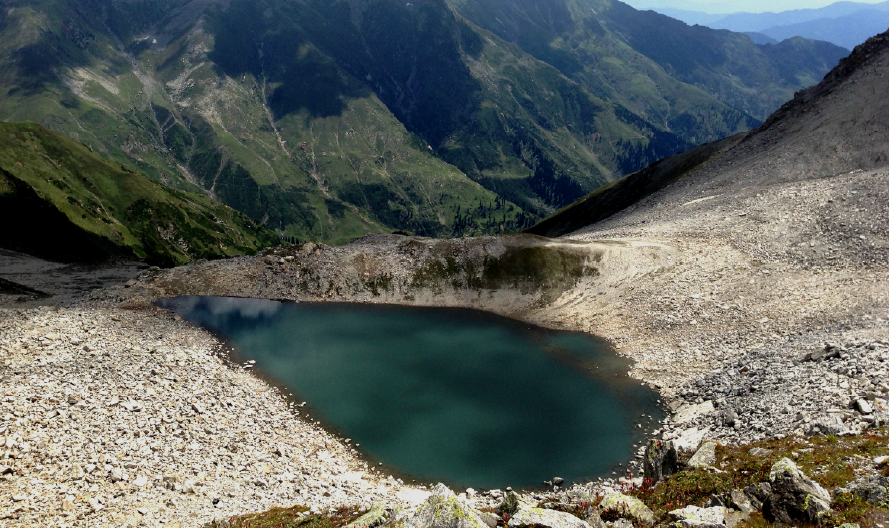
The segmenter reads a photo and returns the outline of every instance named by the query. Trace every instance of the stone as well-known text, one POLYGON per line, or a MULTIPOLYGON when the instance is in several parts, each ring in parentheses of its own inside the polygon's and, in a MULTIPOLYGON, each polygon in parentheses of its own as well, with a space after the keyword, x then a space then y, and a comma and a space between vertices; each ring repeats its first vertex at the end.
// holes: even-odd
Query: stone
POLYGON ((134 486, 141 487, 145 486, 148 482, 148 478, 144 475, 139 475, 133 482, 134 486))
POLYGON ((688 467, 697 468, 711 466, 716 463, 716 455, 715 451, 718 443, 714 441, 704 441, 692 457, 688 462, 688 467))
POLYGON ((735 410, 731 407, 726 407, 723 411, 723 425, 727 427, 733 427, 737 420, 737 414, 735 410))
POLYGON ((590 525, 572 514, 550 509, 536 508, 525 508, 520 510, 508 520, 508 526, 511 528, 521 528, 539 526, 543 528, 590 528, 590 525))
POLYGON ((873 462, 876 467, 879 468, 889 465, 889 456, 879 456, 875 458, 873 462))
POLYGON ((72 498, 67 498, 67 497, 62 501, 61 505, 61 509, 64 511, 69 512, 74 510, 75 509, 75 505, 72 498))
POLYGON ((818 484, 810 479, 789 458, 783 458, 771 467, 769 479, 772 492, 763 505, 763 515, 768 521, 789 524, 803 522, 819 526, 824 522, 831 512, 830 506, 831 500, 830 494, 818 484))
POLYGON ((604 524, 610 528, 634 528, 633 522, 623 518, 621 518, 604 524))
POLYGON ((189 479, 184 481, 182 485, 182 493, 187 494, 196 494, 197 492, 196 481, 189 479))
POLYGON ((698 449, 704 437, 708 433, 707 429, 690 428, 690 429, 683 431, 681 435, 674 440, 674 445, 678 453, 679 452, 690 452, 692 453, 698 449))
POLYGON ((737 489, 731 491, 729 494, 729 506, 742 512, 748 514, 758 510, 753 505, 749 497, 742 491, 737 489))
POLYGON ((742 523, 746 523, 750 518, 749 514, 742 512, 733 512, 725 516, 725 524, 726 528, 735 528, 742 523))
POLYGON ((482 520, 487 524, 489 528, 496 528, 502 520, 502 518, 495 514, 490 512, 478 511, 476 512, 482 520))
POLYGON ((748 486, 744 488, 744 494, 750 501, 754 509, 761 510, 765 501, 770 497, 772 492, 771 485, 767 482, 760 482, 760 483, 748 486))
POLYGON ((654 485, 659 482, 664 478, 676 472, 678 468, 678 454, 672 441, 650 440, 645 450, 643 468, 643 475, 645 479, 650 479, 654 485))
POLYGON ((604 528, 605 524, 601 518, 598 511, 595 507, 590 506, 584 511, 583 515, 583 519, 593 528, 604 528))
POLYGON ((834 435, 838 436, 848 434, 849 431, 842 419, 836 414, 832 414, 827 417, 820 419, 814 422, 810 428, 809 433, 815 435, 834 435))
POLYGON ((78 480, 82 479, 85 475, 84 469, 79 465, 74 465, 71 469, 70 473, 70 477, 74 480, 78 480))
POLYGON ((656 521, 653 513, 640 499, 615 492, 606 494, 598 505, 600 515, 607 515, 613 517, 621 517, 631 519, 647 525, 653 525, 656 521))
POLYGON ((889 403, 884 399, 877 398, 873 402, 873 416, 874 418, 873 427, 884 427, 889 425, 889 403))
POLYGON ((698 416, 709 414, 714 412, 715 408, 712 401, 706 401, 699 404, 685 404, 679 408, 673 418, 673 424, 682 424, 690 421, 698 416))
POLYGON ((498 507, 497 510, 500 515, 513 515, 520 509, 530 507, 530 505, 521 500, 521 499, 515 492, 510 489, 505 495, 502 502, 498 507))
POLYGON ((564 479, 560 477, 554 477, 552 480, 553 485, 556 486, 560 486, 564 483, 564 479))
POLYGON ((771 455, 773 451, 769 449, 758 447, 754 447, 748 451, 748 455, 756 457, 765 457, 771 455))
POLYGON ((668 514, 672 520, 680 525, 690 528, 722 528, 725 524, 725 516, 732 512, 727 508, 720 506, 706 508, 690 505, 684 508, 671 511, 668 514))
POLYGON ((857 478, 843 487, 835 490, 835 494, 855 494, 867 502, 885 508, 889 508, 889 477, 885 476, 870 475, 866 475, 857 478))
POLYGON ((861 414, 870 414, 873 412, 873 408, 867 400, 863 398, 856 400, 856 407, 861 414))
POLYGON ((839 524, 838 528, 860 528, 860 525, 857 523, 844 523, 840 525, 839 524))
POLYGON ((405 528, 488 528, 487 524, 466 504, 462 501, 444 484, 439 483, 433 488, 432 493, 416 512, 405 524, 405 528))
POLYGON ((345 528, 374 528, 383 524, 387 519, 387 511, 384 505, 380 503, 374 503, 368 512, 354 520, 352 523, 348 524, 345 528))
POLYGON ((113 468, 110 472, 110 477, 112 482, 118 482, 124 480, 124 475, 122 471, 118 468, 113 468))

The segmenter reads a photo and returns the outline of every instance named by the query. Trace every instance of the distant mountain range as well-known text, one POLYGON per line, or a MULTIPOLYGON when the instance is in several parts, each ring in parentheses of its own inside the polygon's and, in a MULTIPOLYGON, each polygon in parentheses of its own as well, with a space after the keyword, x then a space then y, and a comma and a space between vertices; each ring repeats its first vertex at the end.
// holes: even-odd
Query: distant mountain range
POLYGON ((654 8, 653 10, 692 25, 697 24, 716 29, 727 29, 732 31, 757 34, 752 36, 755 42, 762 44, 771 42, 758 35, 762 35, 777 42, 796 36, 830 42, 848 49, 852 49, 870 37, 883 32, 889 27, 889 2, 873 4, 850 2, 837 2, 822 8, 760 13, 712 14, 673 8, 654 8))
POLYGON ((368 233, 401 230, 431 236, 494 233, 522 228, 594 189, 671 154, 754 127, 795 92, 818 81, 848 51, 828 43, 798 39, 761 47, 742 34, 696 27, 612 0, 353 0, 336 2, 311 0, 0 0, 0 121, 34 121, 81 142, 105 158, 178 189, 214 197, 282 236, 341 243, 368 233))

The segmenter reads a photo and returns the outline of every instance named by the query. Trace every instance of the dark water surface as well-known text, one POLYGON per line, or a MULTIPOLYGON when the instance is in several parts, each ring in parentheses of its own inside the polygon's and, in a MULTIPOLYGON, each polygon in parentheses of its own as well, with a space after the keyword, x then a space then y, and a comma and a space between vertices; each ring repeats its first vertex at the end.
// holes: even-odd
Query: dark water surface
POLYGON ((603 342, 585 334, 552 331, 475 310, 327 303, 281 303, 276 301, 204 297, 185 297, 159 301, 160 306, 173 310, 187 320, 224 336, 236 348, 239 360, 256 359, 259 372, 309 403, 312 416, 342 435, 353 439, 364 454, 416 479, 483 488, 540 486, 542 481, 559 475, 569 482, 610 475, 618 464, 630 461, 632 444, 640 440, 651 422, 644 414, 662 418, 656 393, 626 375, 630 363, 609 351, 603 342))

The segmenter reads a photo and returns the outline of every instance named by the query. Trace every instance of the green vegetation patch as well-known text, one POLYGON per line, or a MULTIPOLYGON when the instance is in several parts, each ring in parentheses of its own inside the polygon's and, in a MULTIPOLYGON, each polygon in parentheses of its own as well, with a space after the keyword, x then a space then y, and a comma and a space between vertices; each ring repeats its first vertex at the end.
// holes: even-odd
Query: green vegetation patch
POLYGON ((214 521, 206 525, 205 528, 341 528, 361 515, 361 512, 353 508, 341 508, 329 514, 305 515, 310 509, 304 506, 297 505, 289 508, 273 508, 265 512, 238 516, 223 520, 214 521))

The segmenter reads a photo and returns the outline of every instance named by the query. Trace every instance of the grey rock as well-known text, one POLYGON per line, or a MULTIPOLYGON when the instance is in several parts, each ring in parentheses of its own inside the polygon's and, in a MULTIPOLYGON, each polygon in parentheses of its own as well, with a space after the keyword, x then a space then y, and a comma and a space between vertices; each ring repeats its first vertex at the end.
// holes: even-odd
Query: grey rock
POLYGON ((844 487, 835 490, 835 494, 853 494, 857 495, 869 503, 885 508, 889 508, 889 477, 873 475, 866 475, 857 478, 844 487))
POLYGON ((734 426, 737 420, 737 414, 735 410, 731 407, 726 407, 723 411, 723 422, 724 426, 729 427, 734 426))
POLYGON ((488 528, 487 524, 479 517, 477 513, 462 501, 444 484, 439 483, 434 487, 430 496, 419 508, 414 516, 407 520, 404 528, 488 528))
POLYGON ((830 506, 831 500, 830 494, 818 484, 810 479, 788 458, 783 458, 772 466, 769 478, 772 492, 763 505, 763 516, 771 522, 781 522, 787 524, 802 522, 810 523, 819 526, 823 523, 831 512, 830 506))
POLYGON ((832 414, 827 417, 818 420, 813 423, 809 430, 809 433, 815 435, 836 435, 838 436, 848 434, 849 430, 839 416, 835 414, 832 414))
POLYGON ((595 507, 588 507, 583 514, 583 519, 593 528, 605 528, 605 524, 601 518, 598 511, 595 507))
POLYGON ((742 512, 748 514, 758 510, 754 506, 749 497, 741 490, 732 490, 729 495, 729 506, 742 512))
POLYGON ((501 517, 495 514, 490 512, 478 511, 479 517, 487 524, 489 528, 496 528, 502 519, 501 517))
POLYGON ((645 479, 650 479, 655 483, 676 472, 678 468, 678 455, 673 441, 650 440, 645 450, 644 457, 643 475, 645 479))
POLYGON ((726 528, 736 528, 740 524, 747 521, 749 518, 749 514, 742 512, 735 512, 728 514, 725 518, 725 524, 726 528))
POLYGON ((868 401, 862 398, 856 401, 856 407, 860 413, 865 414, 870 414, 873 412, 873 408, 868 401))
POLYGON ((884 399, 877 398, 873 402, 873 416, 874 418, 873 427, 884 427, 889 425, 889 403, 884 399))
POLYGON ((715 441, 704 441, 688 462, 688 466, 694 468, 698 468, 707 466, 711 466, 716 463, 716 455, 715 451, 717 444, 715 441))
POLYGON ((721 528, 725 526, 725 516, 732 512, 727 508, 719 506, 705 508, 701 508, 693 505, 689 505, 684 508, 671 511, 668 514, 672 520, 682 526, 690 528, 721 528))
POLYGON ((637 521, 642 524, 651 525, 655 524, 655 518, 653 512, 640 500, 634 497, 624 495, 620 493, 614 492, 606 494, 598 505, 599 509, 600 515, 609 514, 637 521))
POLYGON ((765 501, 770 497, 772 492, 771 485, 767 482, 762 482, 745 487, 743 491, 745 495, 749 500, 754 509, 761 510, 765 501))
POLYGON ((632 522, 624 518, 620 518, 615 521, 610 521, 604 524, 610 528, 635 528, 632 522))
POLYGON ((504 514, 513 515, 520 509, 530 507, 530 505, 521 500, 521 499, 515 492, 510 489, 505 495, 497 510, 500 515, 506 515, 504 514))
POLYGON ((553 485, 557 486, 561 486, 564 482, 564 479, 560 477, 554 477, 552 480, 553 485))
POLYGON ((525 508, 520 510, 514 515, 510 517, 508 524, 509 528, 522 528, 530 526, 539 526, 545 528, 590 528, 589 524, 575 516, 571 514, 551 509, 535 508, 525 508))
POLYGON ((374 503, 369 511, 344 527, 347 528, 374 528, 383 524, 387 519, 387 510, 381 503, 374 503))
POLYGON ((769 449, 758 447, 754 447, 748 451, 749 456, 761 457, 765 457, 771 455, 773 451, 769 449))

